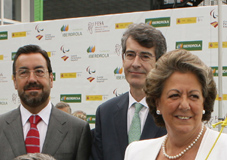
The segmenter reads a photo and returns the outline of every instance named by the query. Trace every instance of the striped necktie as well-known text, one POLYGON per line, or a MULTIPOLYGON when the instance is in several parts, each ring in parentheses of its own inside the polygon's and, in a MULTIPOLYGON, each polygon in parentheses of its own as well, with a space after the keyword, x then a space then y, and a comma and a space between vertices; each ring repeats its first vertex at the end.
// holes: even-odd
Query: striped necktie
POLYGON ((135 107, 135 111, 132 121, 131 125, 129 130, 128 137, 129 144, 134 141, 139 140, 141 135, 141 123, 139 115, 140 110, 143 108, 143 105, 139 103, 135 103, 134 105, 135 107))
POLYGON ((41 121, 41 118, 37 115, 31 115, 31 117, 29 119, 30 125, 30 129, 27 134, 25 141, 25 142, 27 153, 39 153, 40 151, 40 145, 39 132, 37 128, 37 124, 41 121))

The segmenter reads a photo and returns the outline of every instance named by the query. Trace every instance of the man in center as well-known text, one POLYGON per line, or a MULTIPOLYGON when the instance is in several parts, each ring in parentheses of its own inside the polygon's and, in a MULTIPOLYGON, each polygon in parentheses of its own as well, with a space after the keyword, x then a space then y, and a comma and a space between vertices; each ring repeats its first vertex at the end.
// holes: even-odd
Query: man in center
POLYGON ((146 102, 145 94, 143 88, 145 84, 146 77, 150 70, 155 67, 155 63, 166 51, 166 40, 160 31, 147 24, 140 23, 140 24, 131 24, 124 34, 121 40, 122 46, 122 54, 123 66, 126 79, 130 87, 130 91, 120 96, 111 99, 99 106, 96 112, 96 124, 92 149, 92 155, 91 159, 96 160, 123 160, 126 147, 130 142, 137 140, 155 138, 162 136, 166 134, 166 130, 155 125, 153 118, 149 112, 148 106, 146 102))

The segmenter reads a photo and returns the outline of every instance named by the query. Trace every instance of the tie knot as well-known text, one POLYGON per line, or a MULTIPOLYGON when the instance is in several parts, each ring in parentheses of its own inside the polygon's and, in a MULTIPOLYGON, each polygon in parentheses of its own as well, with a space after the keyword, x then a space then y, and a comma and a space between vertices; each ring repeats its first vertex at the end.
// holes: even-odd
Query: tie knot
POLYGON ((35 124, 36 125, 40 122, 41 118, 40 116, 36 115, 31 115, 29 119, 30 124, 35 124))
POLYGON ((135 105, 135 113, 139 113, 140 111, 143 107, 143 105, 139 103, 135 103, 134 107, 135 105))

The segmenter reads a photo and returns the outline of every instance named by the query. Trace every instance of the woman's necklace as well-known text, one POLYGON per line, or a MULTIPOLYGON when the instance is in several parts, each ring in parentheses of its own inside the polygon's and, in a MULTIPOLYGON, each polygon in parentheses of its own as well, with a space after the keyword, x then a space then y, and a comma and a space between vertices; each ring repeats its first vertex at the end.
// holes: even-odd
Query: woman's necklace
POLYGON ((204 126, 202 123, 202 128, 200 132, 196 138, 188 147, 178 154, 174 156, 171 156, 166 153, 165 149, 165 145, 167 138, 168 134, 162 144, 162 148, 164 156, 168 158, 169 159, 176 159, 182 156, 190 149, 191 149, 201 136, 203 132, 204 128, 204 126))

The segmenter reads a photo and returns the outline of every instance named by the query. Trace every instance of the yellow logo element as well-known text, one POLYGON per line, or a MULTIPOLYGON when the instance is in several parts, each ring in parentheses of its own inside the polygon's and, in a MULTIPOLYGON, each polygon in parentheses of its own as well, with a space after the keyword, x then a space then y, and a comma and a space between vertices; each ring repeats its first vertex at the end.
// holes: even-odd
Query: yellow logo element
POLYGON ((102 95, 87 95, 86 97, 86 101, 102 101, 103 97, 102 95))
POLYGON ((177 24, 187 24, 196 23, 197 22, 197 18, 195 17, 190 17, 188 18, 177 18, 176 23, 177 24))
POLYGON ((123 29, 128 28, 129 25, 133 23, 134 22, 128 22, 126 23, 116 23, 115 25, 115 29, 123 29))
POLYGON ((47 52, 49 58, 50 56, 51 58, 51 52, 47 52))
MULTIPOLYGON (((218 42, 209 42, 209 47, 210 49, 214 48, 218 48, 218 42)), ((227 48, 227 42, 222 42, 222 46, 223 48, 227 48)))
POLYGON ((223 94, 223 97, 219 97, 219 95, 216 96, 216 100, 220 101, 223 100, 227 100, 227 94, 223 94))
POLYGON ((2 55, 0 55, 0 60, 3 60, 4 56, 2 55))
POLYGON ((77 73, 75 72, 71 73, 61 73, 60 78, 76 78, 77 73))
POLYGON ((12 34, 12 38, 21 37, 26 37, 26 32, 25 31, 23 32, 13 32, 12 34))

